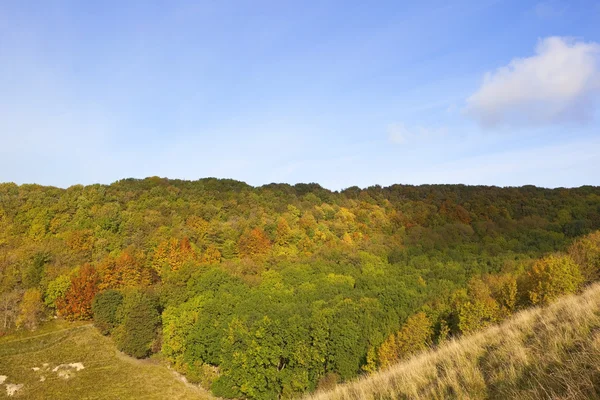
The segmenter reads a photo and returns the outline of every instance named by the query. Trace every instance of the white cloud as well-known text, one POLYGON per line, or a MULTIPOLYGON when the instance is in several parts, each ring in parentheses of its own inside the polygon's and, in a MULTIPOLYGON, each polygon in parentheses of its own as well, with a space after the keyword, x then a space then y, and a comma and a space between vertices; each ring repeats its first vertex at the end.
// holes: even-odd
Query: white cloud
POLYGON ((485 127, 492 127, 504 125, 519 126, 546 125, 563 122, 580 122, 589 120, 593 114, 596 97, 600 94, 600 45, 596 43, 577 42, 566 38, 550 37, 538 42, 535 56, 511 60, 509 65, 487 73, 480 89, 468 98, 465 113, 485 127))
POLYGON ((402 123, 395 123, 390 125, 389 124, 387 131, 389 140, 396 144, 402 144, 411 141, 415 141, 426 140, 434 138, 438 138, 446 135, 447 131, 445 127, 435 128, 430 128, 419 126, 408 128, 402 123))

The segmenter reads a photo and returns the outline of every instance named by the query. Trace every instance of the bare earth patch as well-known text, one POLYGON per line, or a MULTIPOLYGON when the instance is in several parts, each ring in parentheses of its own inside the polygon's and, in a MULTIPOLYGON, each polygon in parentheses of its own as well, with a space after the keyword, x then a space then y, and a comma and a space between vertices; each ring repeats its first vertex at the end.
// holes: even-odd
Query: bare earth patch
POLYGON ((23 384, 6 384, 6 388, 7 396, 11 397, 18 391, 23 387, 23 384))
POLYGON ((85 369, 84 365, 80 362, 75 362, 77 363, 61 364, 52 369, 53 372, 57 372, 58 376, 63 379, 68 379, 72 377, 75 371, 79 371, 85 369))

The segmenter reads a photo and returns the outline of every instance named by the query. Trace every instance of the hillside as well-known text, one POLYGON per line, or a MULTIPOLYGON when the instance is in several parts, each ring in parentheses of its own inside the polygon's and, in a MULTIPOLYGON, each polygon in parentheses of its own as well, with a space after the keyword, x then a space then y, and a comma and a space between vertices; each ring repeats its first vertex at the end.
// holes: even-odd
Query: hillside
POLYGON ((219 397, 262 399, 292 398, 376 371, 449 338, 470 334, 506 319, 521 309, 548 303, 600 279, 600 187, 573 188, 499 187, 447 185, 352 187, 337 193, 313 184, 276 184, 254 187, 238 181, 209 178, 196 181, 171 180, 154 177, 141 180, 127 179, 108 185, 73 186, 65 189, 35 185, 0 184, 0 335, 37 330, 41 323, 56 316, 72 321, 92 321, 100 334, 108 336, 121 352, 139 359, 159 357, 188 379, 219 397))
POLYGON ((499 325, 478 333, 445 343, 437 349, 419 354, 408 360, 394 365, 385 370, 346 384, 340 385, 329 391, 324 391, 305 397, 311 400, 374 399, 437 399, 448 398, 471 399, 587 399, 600 397, 600 284, 595 284, 580 295, 563 298, 547 307, 530 309, 516 314, 510 319, 499 325))
POLYGON ((209 396, 192 385, 186 384, 164 366, 152 362, 133 359, 118 352, 111 341, 98 333, 96 329, 89 324, 64 323, 59 321, 45 324, 41 329, 33 333, 22 332, 17 335, 10 335, 0 338, 0 398, 7 398, 10 391, 16 389, 10 398, 35 399, 155 399, 208 399, 209 396))

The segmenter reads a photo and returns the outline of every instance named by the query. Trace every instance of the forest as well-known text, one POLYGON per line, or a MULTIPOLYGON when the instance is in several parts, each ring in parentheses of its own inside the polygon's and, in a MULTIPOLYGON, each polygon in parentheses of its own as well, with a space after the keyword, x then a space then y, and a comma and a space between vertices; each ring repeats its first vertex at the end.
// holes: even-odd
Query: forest
POLYGON ((557 188, 445 185, 352 187, 338 192, 313 184, 276 184, 254 187, 238 181, 212 178, 188 181, 152 177, 144 179, 125 179, 109 185, 72 186, 66 189, 36 185, 0 184, 0 335, 20 329, 33 330, 54 315, 67 320, 89 320, 123 352, 137 358, 152 357, 169 364, 191 381, 222 397, 264 399, 289 398, 372 373, 424 349, 503 320, 520 309, 549 303, 561 295, 576 292, 600 276, 600 187, 557 188))

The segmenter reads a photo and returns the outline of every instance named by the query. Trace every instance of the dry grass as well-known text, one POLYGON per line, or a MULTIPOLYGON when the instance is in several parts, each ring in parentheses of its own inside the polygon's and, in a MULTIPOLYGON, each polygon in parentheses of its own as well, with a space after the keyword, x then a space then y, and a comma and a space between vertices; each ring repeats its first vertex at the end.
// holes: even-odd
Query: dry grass
POLYGON ((591 287, 581 295, 564 298, 546 308, 536 308, 519 313, 502 324, 473 335, 448 342, 437 349, 428 351, 380 372, 337 387, 331 390, 308 395, 308 400, 368 399, 581 399, 600 398, 600 283, 591 287))
POLYGON ((164 366, 150 360, 137 360, 119 353, 110 339, 99 334, 97 330, 89 324, 69 323, 60 320, 45 324, 36 332, 19 332, 13 335, 0 338, 0 375, 7 376, 6 381, 0 385, 0 399, 8 398, 7 385, 24 385, 10 398, 19 399, 167 399, 206 399, 213 398, 203 391, 182 381, 164 366))

